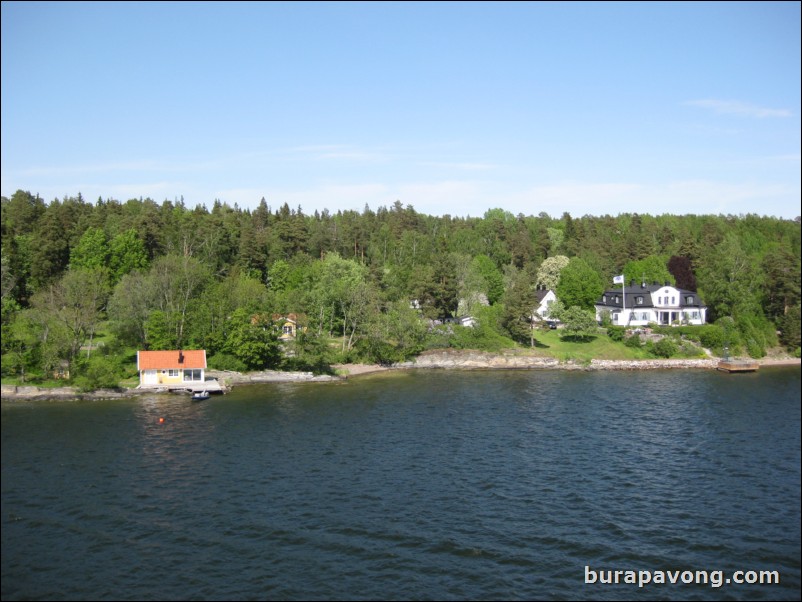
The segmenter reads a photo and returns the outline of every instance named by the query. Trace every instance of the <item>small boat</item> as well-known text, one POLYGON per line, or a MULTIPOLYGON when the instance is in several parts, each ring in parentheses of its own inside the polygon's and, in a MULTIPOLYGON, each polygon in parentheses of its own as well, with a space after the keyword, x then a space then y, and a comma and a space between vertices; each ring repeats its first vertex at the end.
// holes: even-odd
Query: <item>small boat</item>
POLYGON ((203 390, 205 391, 197 391, 192 394, 192 400, 195 401, 200 401, 208 399, 211 395, 207 391, 203 390))

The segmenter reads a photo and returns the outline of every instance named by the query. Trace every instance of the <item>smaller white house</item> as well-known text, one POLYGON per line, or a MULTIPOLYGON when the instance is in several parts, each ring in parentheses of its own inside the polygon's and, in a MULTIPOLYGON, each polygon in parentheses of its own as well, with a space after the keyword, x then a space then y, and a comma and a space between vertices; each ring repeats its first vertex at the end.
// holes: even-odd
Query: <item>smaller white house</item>
POLYGON ((556 294, 553 290, 547 289, 544 287, 538 287, 535 293, 537 304, 538 304, 534 311, 533 317, 535 321, 540 321, 549 319, 550 315, 551 307, 557 300, 556 294))
POLYGON ((681 324, 701 325, 706 323, 706 307, 702 302, 697 292, 677 288, 667 282, 662 285, 656 282, 650 285, 644 282, 639 285, 633 280, 629 285, 605 291, 595 305, 597 321, 601 322, 603 313, 609 312, 613 325, 626 326, 646 326, 650 324, 666 325, 681 324))

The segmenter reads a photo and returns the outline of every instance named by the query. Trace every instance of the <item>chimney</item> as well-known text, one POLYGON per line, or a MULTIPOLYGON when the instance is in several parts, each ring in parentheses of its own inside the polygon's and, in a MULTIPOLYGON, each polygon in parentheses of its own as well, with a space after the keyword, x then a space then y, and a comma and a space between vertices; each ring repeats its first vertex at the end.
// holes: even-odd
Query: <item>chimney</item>
POLYGON ((178 362, 179 364, 183 364, 184 362, 184 356, 182 351, 180 349, 179 351, 178 358, 178 362))
POLYGON ((637 282, 633 279, 631 280, 630 281, 630 287, 633 288, 635 287, 636 283, 637 282))
POLYGON ((647 286, 645 281, 642 281, 641 286, 642 289, 645 289, 646 287, 647 286))

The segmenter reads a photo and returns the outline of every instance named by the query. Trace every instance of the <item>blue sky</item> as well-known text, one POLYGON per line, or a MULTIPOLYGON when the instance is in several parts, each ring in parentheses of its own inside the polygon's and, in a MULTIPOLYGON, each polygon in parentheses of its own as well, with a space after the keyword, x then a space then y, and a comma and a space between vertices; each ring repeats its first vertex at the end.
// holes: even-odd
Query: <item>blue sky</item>
POLYGON ((90 3, 2 2, 2 195, 21 189, 40 194, 47 201, 81 193, 87 200, 150 197, 158 202, 183 198, 189 207, 221 201, 251 209, 264 197, 273 209, 286 202, 306 212, 388 206, 398 200, 422 213, 480 216, 493 207, 528 215, 679 214, 756 214, 790 218, 800 215, 800 72, 800 3, 456 3, 90 3))

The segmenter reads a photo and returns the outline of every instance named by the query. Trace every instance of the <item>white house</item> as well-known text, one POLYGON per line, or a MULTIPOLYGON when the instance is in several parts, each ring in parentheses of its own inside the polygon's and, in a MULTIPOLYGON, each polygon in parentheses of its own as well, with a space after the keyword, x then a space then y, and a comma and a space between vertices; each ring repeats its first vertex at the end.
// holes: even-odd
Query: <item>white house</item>
POLYGON ((706 308, 697 292, 677 288, 667 282, 662 285, 656 282, 649 286, 644 282, 639 285, 633 279, 629 285, 605 291, 595 306, 597 321, 601 322, 603 313, 609 311, 613 325, 628 326, 645 326, 651 323, 661 325, 684 324, 700 325, 706 322, 706 308))
POLYGON ((538 304, 534 311, 533 319, 538 320, 544 320, 549 318, 552 304, 556 302, 557 298, 553 290, 547 289, 544 287, 540 287, 535 291, 536 299, 538 304))

